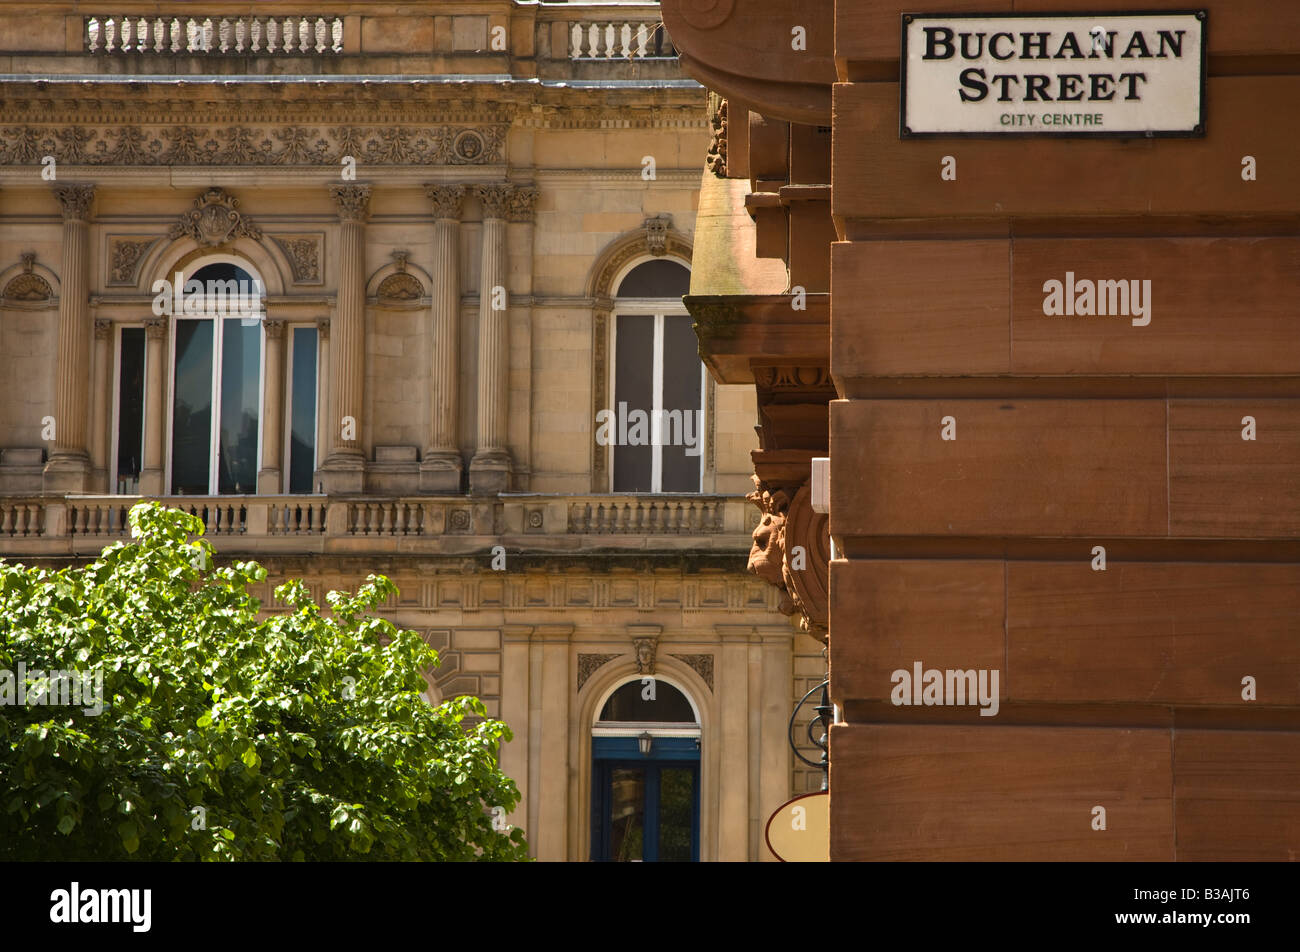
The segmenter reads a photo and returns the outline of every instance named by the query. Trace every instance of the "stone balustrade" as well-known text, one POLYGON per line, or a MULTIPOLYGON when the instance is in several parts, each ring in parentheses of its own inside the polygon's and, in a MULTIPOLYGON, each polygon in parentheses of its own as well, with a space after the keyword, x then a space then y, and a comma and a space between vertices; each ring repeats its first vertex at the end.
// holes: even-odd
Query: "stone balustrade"
MULTIPOLYGON (((758 512, 744 497, 703 495, 577 495, 513 494, 480 498, 462 496, 390 497, 284 496, 188 496, 159 498, 159 502, 197 516, 205 525, 205 534, 221 552, 247 554, 371 553, 375 554, 465 552, 480 548, 488 538, 526 549, 574 551, 605 548, 676 548, 747 552, 758 512)), ((130 537, 127 515, 140 496, 50 495, 0 498, 0 558, 90 556, 112 542, 130 537)))
POLYGON ((85 17, 85 52, 113 54, 340 54, 344 52, 344 21, 338 16, 301 15, 278 17, 170 14, 157 16, 109 15, 85 17))

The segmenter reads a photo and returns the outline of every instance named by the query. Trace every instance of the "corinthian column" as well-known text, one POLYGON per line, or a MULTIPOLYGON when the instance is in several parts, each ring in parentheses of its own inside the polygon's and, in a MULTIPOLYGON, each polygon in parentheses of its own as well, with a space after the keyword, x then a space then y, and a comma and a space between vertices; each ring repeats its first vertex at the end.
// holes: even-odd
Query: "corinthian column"
POLYGON ((146 350, 145 430, 144 434, 143 463, 138 489, 142 496, 164 496, 163 450, 165 438, 164 429, 164 404, 166 397, 164 366, 165 362, 165 342, 169 321, 164 317, 152 317, 145 320, 146 350))
POLYGON ((477 494, 502 492, 509 488, 510 458, 506 446, 506 418, 508 407, 508 307, 506 287, 508 272, 508 258, 506 238, 506 216, 513 186, 502 184, 475 187, 483 206, 484 219, 482 224, 477 382, 477 437, 476 452, 470 463, 471 492, 477 494))
POLYGON ((432 304, 429 331, 431 344, 428 437, 421 468, 420 487, 425 492, 460 492, 463 467, 458 441, 459 346, 460 302, 459 269, 459 222, 465 186, 428 185, 425 190, 432 203, 434 216, 433 243, 432 304))
POLYGON ((360 429, 363 413, 365 350, 365 314, 364 230, 369 208, 370 186, 364 185, 331 186, 331 194, 337 206, 340 222, 336 313, 331 322, 332 328, 329 416, 330 451, 322 467, 322 481, 326 492, 360 493, 363 489, 365 464, 360 429))
POLYGON ((54 449, 44 471, 44 490, 58 492, 84 492, 88 489, 91 467, 87 446, 91 326, 88 297, 89 261, 89 217, 95 189, 89 185, 56 186, 54 192, 61 205, 63 218, 61 284, 59 303, 58 351, 56 373, 54 449))

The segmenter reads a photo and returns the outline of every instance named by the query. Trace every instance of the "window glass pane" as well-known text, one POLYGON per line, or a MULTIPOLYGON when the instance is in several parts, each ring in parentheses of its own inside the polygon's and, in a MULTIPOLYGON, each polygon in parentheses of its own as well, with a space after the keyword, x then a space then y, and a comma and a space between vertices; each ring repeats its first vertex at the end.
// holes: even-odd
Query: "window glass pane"
POLYGON ((120 359, 118 388, 117 481, 116 491, 124 495, 137 492, 142 463, 142 457, 145 343, 145 332, 143 328, 123 328, 120 337, 120 359))
POLYGON ((218 467, 218 493, 255 493, 258 467, 258 430, 260 414, 259 394, 262 326, 260 321, 226 317, 223 324, 221 403, 218 467))
POLYGON ((172 449, 172 494, 203 495, 209 492, 209 472, 214 320, 177 320, 176 331, 172 449))
POLYGON ((292 344, 292 368, 290 472, 289 489, 291 493, 311 493, 315 462, 316 407, 317 387, 317 330, 313 327, 299 327, 294 329, 292 344))
POLYGON ((662 492, 700 492, 703 438, 702 385, 701 363, 691 317, 669 315, 664 318, 664 346, 662 398, 665 415, 661 418, 662 468, 662 492))
POLYGON ((644 849, 645 795, 645 770, 641 768, 613 768, 611 772, 612 791, 611 814, 611 860, 618 862, 642 861, 644 849))
POLYGON ((695 798, 694 789, 694 770, 690 768, 665 768, 660 771, 658 857, 659 862, 690 862, 692 858, 692 830, 695 798))
POLYGON ((615 394, 612 418, 607 429, 610 441, 614 443, 613 491, 618 492, 648 492, 652 490, 653 448, 650 444, 650 416, 653 406, 654 317, 647 315, 619 315, 616 326, 615 394))
POLYGON ((645 262, 633 268, 621 282, 617 294, 621 298, 635 297, 642 298, 670 298, 676 300, 689 293, 690 271, 680 263, 667 259, 659 259, 645 262))
POLYGON ((606 702, 600 714, 600 721, 664 722, 683 723, 695 723, 695 715, 689 701, 682 692, 666 681, 647 677, 654 686, 652 697, 648 684, 643 684, 641 679, 628 682, 617 689, 606 702))

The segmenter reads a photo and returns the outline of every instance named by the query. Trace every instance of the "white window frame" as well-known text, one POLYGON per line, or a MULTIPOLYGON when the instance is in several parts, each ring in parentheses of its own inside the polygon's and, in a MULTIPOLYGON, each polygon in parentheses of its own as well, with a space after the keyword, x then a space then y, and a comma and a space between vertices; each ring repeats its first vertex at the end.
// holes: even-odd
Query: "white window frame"
MULTIPOLYGON (((671 298, 616 298, 610 321, 608 351, 610 408, 617 418, 618 409, 617 386, 617 330, 620 316, 651 316, 654 320, 652 387, 653 411, 662 409, 664 322, 667 316, 691 316, 681 301, 671 298)), ((707 433, 708 407, 707 368, 700 361, 700 389, 699 476, 694 493, 665 493, 662 488, 662 446, 652 445, 651 494, 681 496, 701 494, 704 481, 707 433)), ((611 440, 605 449, 610 494, 614 494, 615 464, 615 443, 611 440)), ((629 271, 644 261, 636 261, 615 283, 616 288, 629 271)), ((645 493, 619 492, 618 495, 636 495, 645 493)))
MULTIPOLYGON (((219 497, 219 463, 218 456, 220 440, 220 388, 222 372, 222 348, 225 318, 215 314, 189 316, 172 314, 169 320, 168 330, 170 346, 167 350, 165 424, 165 440, 166 452, 163 494, 171 497, 173 460, 174 404, 177 322, 181 320, 212 320, 214 325, 210 431, 209 436, 209 479, 207 497, 219 497)), ((256 455, 260 471, 265 425, 265 386, 266 364, 265 301, 263 301, 260 321, 258 398, 259 411, 256 455)), ((245 259, 229 255, 220 254, 206 256, 176 270, 182 273, 182 288, 192 275, 211 264, 231 264, 248 273, 251 278, 261 281, 260 273, 245 259)), ((252 493, 225 495, 232 496, 257 494, 256 484, 252 493)))

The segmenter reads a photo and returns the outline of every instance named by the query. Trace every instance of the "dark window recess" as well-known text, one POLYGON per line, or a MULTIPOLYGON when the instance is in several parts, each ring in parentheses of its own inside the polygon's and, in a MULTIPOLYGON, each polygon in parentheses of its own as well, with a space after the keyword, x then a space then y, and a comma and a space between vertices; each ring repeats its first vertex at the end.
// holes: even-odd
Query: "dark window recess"
POLYGON ((703 421, 701 391, 701 364, 691 316, 664 316, 662 405, 665 411, 660 438, 662 445, 661 482, 663 492, 699 493, 701 478, 701 458, 703 421))
POLYGON ((212 382, 214 359, 214 320, 177 320, 175 342, 175 374, 172 431, 172 477, 171 494, 176 495, 203 495, 209 492, 209 465, 211 448, 212 382))
POLYGON ((142 464, 144 409, 145 334, 144 328, 125 328, 121 330, 119 378, 118 384, 117 483, 116 492, 123 494, 137 493, 142 464))
POLYGON ((690 271, 680 263, 667 259, 658 259, 645 262, 633 268, 621 282, 617 294, 618 298, 668 298, 679 299, 689 293, 690 271))
POLYGON ((317 375, 317 330, 313 327, 294 328, 292 346, 292 369, 290 470, 289 491, 293 493, 311 493, 315 463, 317 375))
POLYGON ((646 697, 648 685, 639 680, 631 681, 618 688, 606 702, 601 712, 599 721, 614 721, 696 723, 695 715, 689 701, 684 694, 668 682, 646 676, 654 682, 653 700, 646 697))
POLYGON ((616 329, 615 400, 612 408, 613 416, 609 426, 609 436, 614 445, 613 491, 618 492, 652 492, 653 447, 650 443, 649 418, 654 406, 653 387, 654 317, 647 315, 619 315, 616 329), (647 418, 640 432, 633 426, 632 413, 638 409, 647 418), (627 433, 621 433, 623 421, 626 421, 627 433), (638 440, 642 445, 631 445, 638 440))

